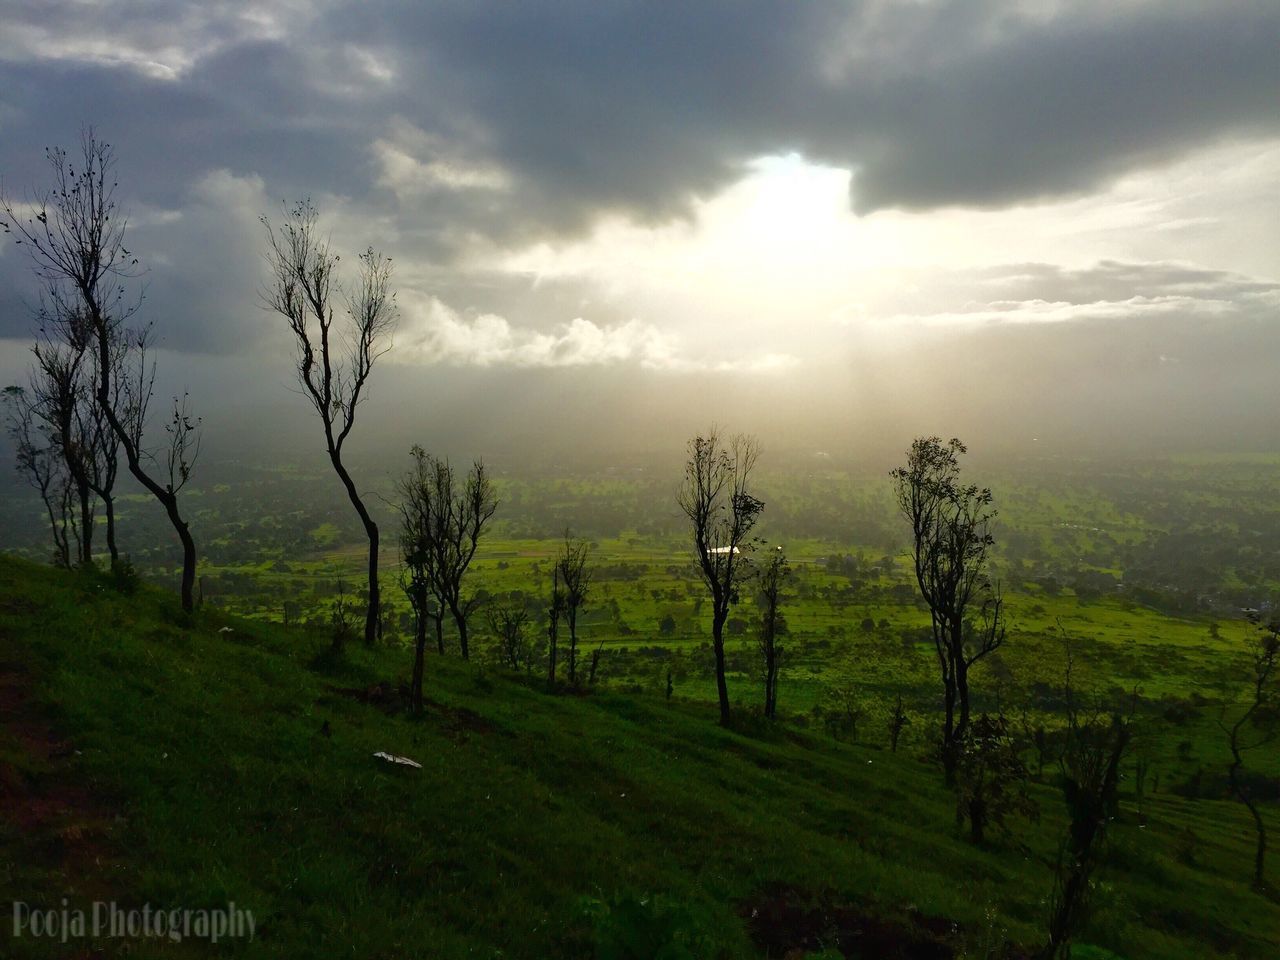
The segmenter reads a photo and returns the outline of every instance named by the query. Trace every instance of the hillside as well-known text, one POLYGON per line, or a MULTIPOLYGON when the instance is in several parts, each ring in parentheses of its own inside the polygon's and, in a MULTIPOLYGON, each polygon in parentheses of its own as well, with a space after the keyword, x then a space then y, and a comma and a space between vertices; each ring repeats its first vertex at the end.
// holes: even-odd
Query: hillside
MULTIPOLYGON (((198 941, 9 939, 5 955, 335 957, 800 957, 981 957, 1020 956, 1040 942, 1062 818, 1061 796, 1050 785, 1033 786, 1040 822, 1017 820, 979 849, 954 832, 952 800, 935 767, 910 754, 842 744, 800 728, 721 730, 708 704, 605 691, 551 697, 536 683, 450 658, 428 659, 429 711, 420 722, 407 717, 397 689, 411 666, 407 650, 353 650, 341 665, 325 661, 323 636, 206 611, 184 621, 169 597, 144 587, 127 597, 97 579, 0 558, 0 875, 13 898, 48 909, 100 900, 199 909, 234 903, 255 915, 253 940, 198 941), (411 757, 422 769, 394 766, 373 757, 378 750, 411 757)), ((1229 803, 1156 794, 1142 827, 1126 804, 1112 840, 1080 958, 1270 957, 1280 942, 1280 907, 1248 889, 1249 831, 1243 812, 1229 803)))

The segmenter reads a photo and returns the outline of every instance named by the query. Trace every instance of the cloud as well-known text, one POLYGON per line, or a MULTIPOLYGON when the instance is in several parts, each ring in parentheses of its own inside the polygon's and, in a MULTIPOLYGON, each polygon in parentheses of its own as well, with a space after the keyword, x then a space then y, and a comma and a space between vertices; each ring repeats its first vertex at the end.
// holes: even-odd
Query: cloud
POLYGON ((1265 0, 1225 0, 1221 3, 1024 3, 1002 0, 913 3, 819 0, 796 5, 752 0, 651 5, 575 0, 533 5, 424 4, 395 0, 352 5, 277 1, 251 4, 115 2, 91 19, 76 2, 20 3, 9 12, 0 57, 0 99, 11 112, 0 167, 22 170, 17 151, 67 139, 66 123, 92 119, 129 148, 131 171, 142 192, 177 194, 209 165, 262 176, 273 194, 324 192, 402 206, 404 217, 466 220, 452 236, 529 237, 582 230, 604 211, 655 221, 686 214, 692 197, 709 195, 738 178, 753 157, 797 151, 812 160, 855 172, 850 197, 859 210, 1008 204, 1091 189, 1132 169, 1157 164, 1225 138, 1271 136, 1280 130, 1280 7, 1265 0))
MULTIPOLYGON (((149 267, 147 312, 175 351, 268 353, 279 330, 257 305, 262 239, 256 217, 305 194, 318 198, 345 256, 371 242, 393 255, 407 316, 400 340, 406 359, 465 368, 559 370, 759 373, 843 358, 861 347, 830 315, 862 317, 849 326, 926 326, 1010 337, 1002 358, 1027 368, 1021 350, 1062 337, 1074 352, 1109 323, 1134 357, 1154 331, 1234 324, 1233 344, 1266 343, 1261 317, 1275 305, 1266 281, 1156 261, 1170 256, 1276 276, 1274 225, 1256 226, 1274 196, 1280 131, 1280 6, 1266 0, 1139 2, 1135 0, 985 0, 638 3, 596 0, 509 4, 265 0, 255 3, 116 0, 89 16, 76 0, 10 2, 0 44, 0 168, 10 189, 43 182, 42 146, 73 141, 86 120, 116 144, 136 248, 149 267), (796 178, 779 168, 772 208, 741 186, 761 179, 760 158, 795 156, 796 178), (709 207, 733 207, 724 232, 696 229, 709 207), (526 252, 556 252, 532 284, 526 252), (1161 193, 1210 198, 1159 208, 1161 193), (937 230, 919 231, 919 211, 935 211, 937 230), (1181 157, 1181 178, 1153 185, 1181 157), (1048 242, 1075 230, 1071 250, 1048 242)), ((0 336, 25 337, 23 260, 0 240, 0 336)), ((1202 343, 1184 340, 1159 349, 1190 372, 1202 343)))
POLYGON ((676 373, 768 372, 786 369, 796 361, 788 355, 773 353, 758 356, 725 358, 697 358, 683 355, 675 338, 655 326, 634 321, 602 326, 579 316, 548 331, 515 327, 505 318, 489 312, 466 318, 437 298, 418 298, 408 300, 394 355, 398 361, 438 363, 456 366, 543 368, 565 368, 629 364, 643 369, 676 373))
POLYGON ((893 329, 944 327, 972 328, 986 325, 1112 321, 1123 322, 1143 319, 1176 318, 1182 321, 1255 316, 1280 307, 1280 283, 1260 281, 1234 273, 1179 264, 1103 261, 1089 268, 1071 269, 1044 263, 1013 264, 957 273, 935 280, 930 296, 938 303, 961 303, 958 307, 897 313, 877 319, 878 324, 893 329))

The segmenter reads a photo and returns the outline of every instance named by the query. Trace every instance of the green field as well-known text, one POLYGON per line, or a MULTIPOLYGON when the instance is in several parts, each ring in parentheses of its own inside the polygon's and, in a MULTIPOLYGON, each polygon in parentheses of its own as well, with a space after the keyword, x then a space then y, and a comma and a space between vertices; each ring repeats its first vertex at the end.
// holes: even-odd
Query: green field
MULTIPOLYGON (((1040 818, 1012 820, 983 847, 972 846, 952 829, 952 797, 915 748, 891 755, 872 734, 863 745, 837 742, 801 725, 720 729, 708 704, 644 691, 550 696, 535 682, 451 657, 430 659, 426 718, 408 719, 395 692, 409 665, 403 649, 357 650, 340 665, 324 661, 325 634, 234 618, 208 609, 187 621, 163 592, 119 596, 97 578, 0 560, 5 723, 0 729, 0 785, 27 814, 3 820, 4 885, 35 904, 100 899, 201 908, 233 900, 256 915, 253 942, 128 943, 129 956, 511 957, 654 956, 653 944, 682 944, 693 957, 817 956, 824 947, 858 956, 1018 956, 1041 939, 1052 856, 1063 827, 1062 800, 1050 785, 1031 784, 1040 818), (370 756, 378 749, 411 756, 423 770, 391 768, 370 756)), ((1276 946, 1280 908, 1246 886, 1250 833, 1240 808, 1223 800, 1186 798, 1161 788, 1147 800, 1144 825, 1126 795, 1102 873, 1079 956, 1265 958, 1276 946)), ((9 942, 9 956, 67 956, 63 945, 23 938, 9 942)), ((1198 629, 1190 623, 1174 642, 1191 657, 1198 629)), ((126 947, 106 940, 93 947, 113 956, 126 947)), ((1116 636, 1129 627, 1116 607, 1116 636)))

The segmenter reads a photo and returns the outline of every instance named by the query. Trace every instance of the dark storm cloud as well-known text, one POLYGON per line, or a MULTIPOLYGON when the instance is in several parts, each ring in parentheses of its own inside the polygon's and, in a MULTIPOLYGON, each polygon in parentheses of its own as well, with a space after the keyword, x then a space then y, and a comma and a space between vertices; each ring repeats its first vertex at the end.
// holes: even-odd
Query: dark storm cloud
POLYGON ((1280 130, 1280 7, 1271 2, 1067 4, 1054 16, 1028 17, 1014 3, 769 2, 750 0, 670 4, 565 0, 540 4, 410 3, 217 5, 136 3, 108 5, 100 26, 85 27, 82 4, 22 4, 9 19, 49 35, 51 49, 22 49, 24 32, 8 45, 0 96, 10 110, 0 160, 6 170, 30 170, 20 155, 40 143, 66 140, 68 125, 92 119, 129 147, 132 175, 144 191, 172 196, 183 180, 212 165, 262 175, 272 190, 365 194, 375 173, 369 151, 395 117, 510 171, 513 188, 500 198, 433 196, 420 210, 471 218, 485 232, 576 227, 595 210, 611 207, 654 218, 676 213, 689 196, 725 184, 754 155, 795 149, 859 172, 853 188, 858 209, 997 203, 1084 189, 1137 164, 1178 153, 1225 135, 1280 130), (94 38, 122 51, 88 66, 75 41, 94 38), (390 71, 384 80, 361 69, 364 56, 390 71), (176 62, 170 75, 150 64, 149 54, 176 62))
MULTIPOLYGON (((494 311, 516 285, 489 275, 447 271, 451 257, 478 239, 510 244, 581 230, 600 211, 622 211, 641 219, 664 219, 739 176, 751 157, 790 150, 855 170, 852 201, 858 209, 1007 203, 1086 189, 1133 167, 1232 136, 1280 131, 1280 6, 1269 2, 1063 4, 1059 11, 1031 17, 1013 2, 920 3, 744 0, 649 4, 611 0, 566 0, 538 4, 416 3, 188 3, 133 0, 94 7, 72 2, 9 3, 0 42, 0 173, 9 192, 43 179, 41 147, 74 141, 81 123, 90 122, 118 146, 122 190, 134 211, 175 211, 180 219, 136 225, 136 243, 149 268, 150 295, 174 346, 200 350, 236 350, 261 316, 250 311, 259 276, 250 199, 270 212, 280 200, 311 194, 351 210, 352 245, 375 241, 391 249, 402 264, 433 262, 455 306, 494 311), (209 197, 210 177, 219 177, 224 198, 209 197)), ((21 257, 0 251, 0 336, 26 333, 21 257)))
POLYGON ((620 208, 641 216, 668 216, 692 194, 709 191, 739 173, 741 161, 759 154, 794 150, 858 172, 853 189, 857 209, 1003 203, 1082 190, 1138 164, 1170 156, 1230 133, 1274 132, 1280 125, 1274 106, 1280 94, 1280 7, 1246 2, 1197 8, 1156 4, 1072 7, 1050 20, 1018 19, 1011 4, 755 3, 645 4, 572 2, 552 5, 407 5, 345 14, 342 34, 391 52, 412 82, 399 110, 416 120, 422 101, 442 100, 474 130, 481 146, 516 173, 522 190, 516 211, 544 225, 570 227, 598 208, 620 208))

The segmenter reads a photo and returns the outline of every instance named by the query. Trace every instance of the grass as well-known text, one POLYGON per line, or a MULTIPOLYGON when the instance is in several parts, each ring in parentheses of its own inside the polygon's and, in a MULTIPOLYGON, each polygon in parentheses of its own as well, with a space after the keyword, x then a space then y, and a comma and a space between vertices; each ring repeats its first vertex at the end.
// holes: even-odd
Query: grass
MULTIPOLYGON (((3 889, 33 905, 108 899, 127 905, 200 908, 235 903, 254 912, 257 928, 253 942, 99 941, 92 949, 133 956, 587 957, 619 933, 625 916, 697 944, 696 956, 763 956, 750 934, 750 906, 781 890, 842 905, 904 931, 917 915, 955 922, 947 940, 960 956, 983 957, 989 941, 1032 947, 1041 940, 1051 860, 1063 828, 1061 797, 1049 785, 1032 786, 1042 814, 977 849, 954 832, 952 799, 934 766, 913 754, 839 743, 794 726, 722 730, 704 702, 613 691, 554 696, 518 677, 444 657, 428 660, 428 715, 411 720, 393 694, 381 703, 351 695, 387 680, 393 692, 410 668, 405 649, 354 650, 338 665, 317 657, 327 638, 209 610, 184 619, 169 596, 145 588, 132 598, 115 594, 95 579, 0 558, 0 639, 10 692, 0 733, 0 788, 9 814, 0 819, 3 889), (401 769, 372 758, 380 750, 413 757, 424 769, 401 769)), ((1231 803, 1158 794, 1148 799, 1145 827, 1125 803, 1083 942, 1129 960, 1272 956, 1280 939, 1280 907, 1247 887, 1252 834, 1241 810, 1231 803)), ((65 957, 68 946, 25 938, 5 942, 10 957, 65 957)))

